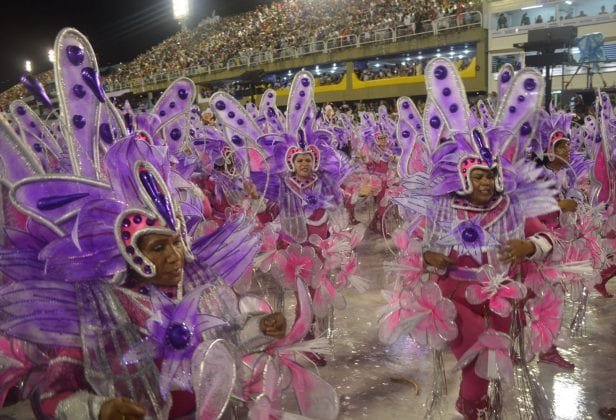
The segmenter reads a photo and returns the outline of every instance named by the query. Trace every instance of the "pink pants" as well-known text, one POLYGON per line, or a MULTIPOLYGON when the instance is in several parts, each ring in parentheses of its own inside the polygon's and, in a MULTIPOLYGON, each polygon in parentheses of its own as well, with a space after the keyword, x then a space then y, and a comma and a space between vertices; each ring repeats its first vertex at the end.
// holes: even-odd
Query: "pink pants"
MULTIPOLYGON (((487 302, 481 305, 472 305, 467 302, 465 296, 466 287, 472 283, 459 281, 448 278, 443 278, 438 283, 445 297, 449 298, 454 302, 457 312, 456 323, 458 327, 458 337, 449 343, 452 351, 458 360, 472 345, 476 343, 481 333, 487 330, 488 326, 498 331, 509 333, 511 317, 503 318, 493 313, 489 310, 487 302)), ((474 370, 476 363, 472 362, 462 370, 462 377, 460 387, 459 396, 469 403, 479 405, 487 394, 488 388, 488 381, 477 376, 474 370)))

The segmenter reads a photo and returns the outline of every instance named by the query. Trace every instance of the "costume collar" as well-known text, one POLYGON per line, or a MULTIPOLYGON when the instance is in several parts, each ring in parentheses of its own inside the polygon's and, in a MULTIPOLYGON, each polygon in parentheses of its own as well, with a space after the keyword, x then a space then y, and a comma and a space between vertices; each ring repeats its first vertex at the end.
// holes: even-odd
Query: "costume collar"
POLYGON ((306 188, 312 185, 317 181, 318 177, 314 172, 311 177, 311 179, 307 180, 300 179, 296 174, 293 174, 288 177, 289 182, 290 180, 291 186, 301 189, 306 188))
POLYGON ((498 206, 501 205, 504 195, 500 194, 495 194, 490 201, 485 205, 477 205, 473 204, 465 197, 454 197, 452 205, 454 209, 461 210, 476 212, 488 212, 494 209, 498 206))

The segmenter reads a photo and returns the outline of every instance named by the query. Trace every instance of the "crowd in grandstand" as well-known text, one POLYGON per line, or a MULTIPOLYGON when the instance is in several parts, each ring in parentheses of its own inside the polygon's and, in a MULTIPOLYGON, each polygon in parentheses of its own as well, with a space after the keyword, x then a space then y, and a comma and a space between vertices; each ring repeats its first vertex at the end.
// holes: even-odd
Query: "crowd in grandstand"
MULTIPOLYGON (((195 67, 225 68, 227 61, 239 65, 269 60, 320 51, 329 40, 328 48, 338 47, 351 44, 357 39, 352 36, 359 36, 362 42, 373 40, 386 40, 386 29, 398 28, 405 34, 432 31, 432 21, 445 16, 452 16, 453 24, 461 24, 470 20, 470 12, 480 7, 481 2, 449 0, 330 0, 324 9, 322 2, 315 0, 285 0, 266 5, 261 5, 252 11, 214 21, 208 20, 192 29, 181 31, 141 54, 132 61, 123 65, 116 71, 104 78, 107 86, 134 80, 153 82, 158 74, 171 74, 178 77, 184 69, 195 67)), ((18 85, 0 95, 0 104, 6 105, 12 100, 26 95, 25 89, 18 85)), ((52 71, 36 76, 44 83, 52 78, 52 71)))

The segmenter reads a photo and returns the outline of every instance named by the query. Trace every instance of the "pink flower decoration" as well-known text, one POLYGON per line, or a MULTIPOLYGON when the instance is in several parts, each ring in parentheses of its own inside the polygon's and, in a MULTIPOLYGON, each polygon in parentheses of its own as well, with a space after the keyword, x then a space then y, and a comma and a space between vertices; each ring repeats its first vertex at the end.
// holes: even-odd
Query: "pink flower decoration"
POLYGON ((275 262, 278 257, 279 251, 277 244, 278 237, 278 233, 276 232, 268 226, 263 232, 260 254, 255 258, 254 265, 263 272, 269 272, 273 263, 275 262))
POLYGON ((515 281, 508 277, 497 274, 492 266, 483 266, 478 274, 478 278, 483 280, 479 284, 475 283, 468 286, 466 290, 466 300, 471 304, 476 305, 481 304, 486 301, 489 301, 489 307, 491 311, 502 317, 508 317, 512 310, 510 299, 515 300, 522 299, 526 294, 526 287, 521 283, 515 281))
POLYGON ((529 289, 538 294, 544 289, 550 285, 561 281, 562 277, 562 273, 549 265, 545 264, 539 264, 531 262, 523 264, 526 270, 524 278, 524 285, 529 289))
POLYGON ((379 330, 378 332, 379 340, 385 344, 391 344, 397 340, 403 333, 408 333, 414 313, 411 309, 411 304, 415 297, 409 289, 404 289, 400 287, 396 290, 382 290, 382 295, 388 303, 377 310, 377 315, 379 319, 379 330))
POLYGON ((546 351, 550 348, 557 338, 561 327, 564 301, 562 294, 557 288, 548 287, 544 289, 540 295, 528 301, 525 306, 526 313, 528 314, 528 324, 525 328, 529 339, 530 353, 535 354, 546 351))
POLYGON ((334 389, 328 383, 306 368, 296 362, 299 352, 312 351, 309 344, 315 340, 301 342, 310 329, 313 316, 308 292, 305 285, 299 279, 296 285, 298 296, 299 315, 289 333, 284 338, 273 341, 264 352, 258 355, 254 354, 246 356, 243 360, 246 365, 252 369, 252 373, 243 390, 245 399, 250 399, 251 395, 258 393, 250 410, 250 418, 268 420, 281 418, 283 414, 282 407, 282 393, 290 387, 294 393, 301 413, 311 418, 332 419, 336 417, 339 409, 338 398, 334 389))
POLYGON ((410 333, 414 340, 420 344, 426 345, 434 349, 441 349, 450 341, 457 337, 458 329, 455 320, 457 312, 452 301, 443 297, 440 287, 435 282, 427 282, 421 284, 418 288, 414 290, 415 300, 411 301, 410 308, 414 315, 415 321, 410 329, 410 333))
POLYGON ((314 289, 314 293, 312 302, 315 316, 319 318, 323 318, 328 315, 330 306, 332 306, 337 309, 341 310, 346 307, 346 302, 343 295, 339 293, 335 286, 330 279, 330 276, 325 272, 321 272, 315 279, 312 284, 312 288, 314 289))
POLYGON ((336 285, 338 289, 342 288, 347 287, 351 285, 356 288, 360 292, 364 292, 368 289, 369 285, 368 281, 361 277, 356 275, 355 273, 358 267, 358 263, 357 256, 354 254, 342 264, 341 270, 336 276, 336 285))
POLYGON ((312 284, 313 280, 321 270, 321 263, 315 252, 314 248, 310 246, 302 246, 298 244, 292 244, 285 250, 277 254, 275 264, 272 268, 276 279, 282 286, 290 289, 294 289, 296 284, 296 280, 300 279, 306 284, 312 284))
POLYGON ((488 329, 479 336, 478 341, 465 352, 459 360, 455 368, 462 369, 476 359, 475 368, 475 373, 480 377, 487 380, 501 380, 510 385, 513 385, 513 364, 509 353, 511 345, 511 340, 508 335, 492 329, 488 329))

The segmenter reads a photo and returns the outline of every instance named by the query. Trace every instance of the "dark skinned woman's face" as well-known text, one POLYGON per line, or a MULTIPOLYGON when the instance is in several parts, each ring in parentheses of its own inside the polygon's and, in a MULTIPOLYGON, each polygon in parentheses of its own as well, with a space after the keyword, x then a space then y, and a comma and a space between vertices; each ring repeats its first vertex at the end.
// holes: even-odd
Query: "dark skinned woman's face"
POLYGON ((562 162, 570 162, 570 153, 571 153, 569 141, 565 140, 559 140, 554 146, 554 152, 556 159, 562 162))
POLYGON ((477 168, 471 171, 470 178, 473 190, 468 199, 472 204, 479 205, 484 205, 490 202, 495 193, 496 174, 491 170, 477 168))
POLYGON ((154 278, 143 279, 157 286, 175 286, 179 284, 182 278, 184 262, 184 247, 179 234, 172 235, 168 235, 156 233, 148 233, 138 239, 138 245, 141 252, 156 266, 156 274, 154 278))

